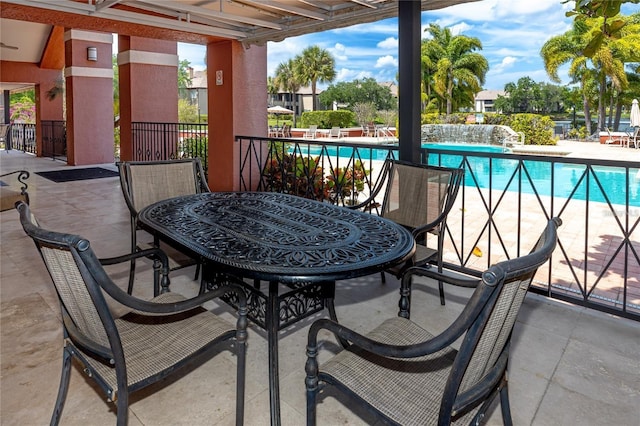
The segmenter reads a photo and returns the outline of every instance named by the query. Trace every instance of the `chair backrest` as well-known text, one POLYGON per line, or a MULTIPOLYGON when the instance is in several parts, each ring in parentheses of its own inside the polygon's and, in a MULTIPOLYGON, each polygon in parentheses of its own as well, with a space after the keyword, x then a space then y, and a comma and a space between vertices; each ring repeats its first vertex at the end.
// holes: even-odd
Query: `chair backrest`
POLYGON ((91 248, 89 241, 78 236, 45 230, 41 228, 25 202, 17 205, 22 226, 26 234, 31 237, 40 253, 54 284, 61 305, 65 327, 65 337, 69 336, 74 342, 78 342, 81 346, 92 345, 92 352, 102 354, 107 361, 113 358, 112 349, 114 345, 121 346, 113 318, 97 281, 100 277, 108 279, 106 273, 91 248))
POLYGON ((335 127, 335 126, 331 128, 329 134, 330 137, 340 137, 340 127, 335 127))
POLYGON ((121 186, 126 203, 133 215, 149 205, 159 201, 179 196, 188 195, 209 191, 199 158, 190 159, 144 162, 120 162, 118 166, 120 173, 121 186))
POLYGON ((456 404, 463 406, 466 398, 473 394, 474 387, 482 387, 481 381, 489 377, 500 378, 507 365, 509 343, 517 315, 530 285, 539 267, 549 260, 557 242, 557 228, 563 222, 558 218, 552 218, 548 223, 531 252, 527 255, 501 262, 491 267, 483 273, 482 278, 472 297, 459 318, 469 318, 469 328, 463 340, 450 374, 441 405, 441 415, 455 411, 456 404))
MULTIPOLYGON (((382 209, 382 216, 402 225, 412 229, 438 221, 437 228, 445 224, 446 217, 454 202, 464 174, 463 169, 457 169, 409 163, 390 159, 391 163, 387 180, 387 188, 384 198, 382 209)), ((434 232, 439 230, 434 228, 434 232)))

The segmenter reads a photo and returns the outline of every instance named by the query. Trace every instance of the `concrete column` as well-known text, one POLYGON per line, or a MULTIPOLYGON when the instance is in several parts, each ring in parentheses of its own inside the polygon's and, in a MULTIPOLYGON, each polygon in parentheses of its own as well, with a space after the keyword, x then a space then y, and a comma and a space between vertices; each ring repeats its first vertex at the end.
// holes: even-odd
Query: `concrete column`
POLYGON ((208 124, 208 184, 213 191, 239 190, 239 175, 238 146, 234 143, 235 135, 267 135, 267 51, 266 46, 252 46, 246 49, 237 41, 211 42, 207 47, 208 124))
POLYGON ((114 151, 113 147, 114 135, 113 102, 112 35, 108 33, 102 33, 67 29, 64 36, 65 44, 65 81, 67 132, 67 162, 71 165, 82 165, 114 162, 114 151), (91 60, 88 56, 90 47, 96 49, 96 60, 91 60))
MULTIPOLYGON (((120 157, 122 161, 138 160, 161 159, 159 151, 151 154, 152 158, 146 158, 142 152, 135 152, 131 122, 178 123, 178 88, 177 77, 178 65, 177 42, 129 36, 119 36, 118 41, 119 52, 118 56, 120 95, 120 157)), ((177 142, 177 135, 168 135, 159 127, 156 139, 147 132, 146 137, 172 146, 164 147, 164 152, 171 152, 177 142)))

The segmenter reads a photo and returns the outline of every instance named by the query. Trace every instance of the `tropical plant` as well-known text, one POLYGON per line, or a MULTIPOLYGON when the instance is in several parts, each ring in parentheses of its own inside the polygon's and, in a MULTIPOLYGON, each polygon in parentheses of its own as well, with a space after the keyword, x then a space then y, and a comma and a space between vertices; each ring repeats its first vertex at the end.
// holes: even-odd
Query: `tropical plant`
POLYGON ((425 31, 431 35, 431 39, 427 40, 422 51, 427 56, 422 59, 422 63, 434 68, 429 68, 427 88, 431 87, 431 70, 435 70, 432 75, 433 81, 433 89, 445 102, 447 116, 455 109, 466 106, 473 106, 474 95, 480 91, 489 67, 488 62, 485 57, 474 51, 482 49, 482 43, 478 38, 461 35, 454 36, 449 28, 442 28, 436 24, 430 24, 425 31))
MULTIPOLYGON (((273 83, 275 87, 280 88, 288 93, 292 100, 292 109, 296 111, 296 92, 301 88, 301 83, 299 78, 295 72, 295 64, 293 59, 289 59, 289 61, 280 63, 276 69, 273 83)), ((296 127, 296 117, 294 113, 293 118, 293 126, 296 127)))
POLYGON ((335 60, 331 54, 326 50, 322 49, 318 46, 314 45, 303 50, 301 54, 294 59, 294 69, 297 80, 301 85, 311 85, 313 110, 315 111, 318 105, 317 98, 317 83, 328 83, 333 81, 336 75, 335 68, 335 60))
POLYGON ((572 79, 572 83, 579 83, 581 87, 583 108, 587 128, 587 132, 591 133, 590 123, 591 121, 589 87, 592 86, 593 73, 588 67, 587 59, 581 53, 585 46, 584 40, 580 37, 584 27, 578 25, 574 22, 573 28, 563 34, 552 37, 544 44, 541 50, 541 54, 547 74, 552 81, 557 82, 562 82, 557 72, 562 65, 569 63, 569 75, 572 79))
MULTIPOLYGON (((640 14, 635 14, 629 17, 619 15, 620 7, 623 2, 603 0, 595 1, 580 0, 576 2, 575 9, 566 14, 575 17, 572 29, 563 35, 554 37, 547 42, 541 51, 548 74, 554 79, 553 71, 561 64, 571 62, 570 75, 576 81, 580 81, 583 92, 583 102, 585 106, 585 120, 590 133, 590 114, 588 100, 595 92, 597 97, 598 129, 604 128, 606 120, 607 98, 609 105, 609 112, 618 111, 616 115, 618 120, 623 101, 627 99, 623 95, 629 84, 624 64, 640 61, 640 14)), ((636 0, 627 2, 639 3, 636 0)))
POLYGON ((301 156, 294 153, 280 152, 273 150, 271 152, 272 158, 267 163, 263 171, 265 186, 266 191, 285 193, 322 201, 329 198, 329 194, 328 187, 324 184, 323 170, 319 163, 319 157, 301 156))
POLYGON ((183 60, 179 62, 178 71, 178 88, 184 89, 190 87, 192 83, 192 80, 190 76, 190 62, 187 60, 183 60))
POLYGON ((364 182, 370 171, 366 169, 360 160, 356 160, 352 168, 346 167, 340 167, 333 169, 333 173, 326 176, 326 186, 332 203, 337 204, 356 205, 358 200, 358 194, 363 191, 365 186, 364 182))

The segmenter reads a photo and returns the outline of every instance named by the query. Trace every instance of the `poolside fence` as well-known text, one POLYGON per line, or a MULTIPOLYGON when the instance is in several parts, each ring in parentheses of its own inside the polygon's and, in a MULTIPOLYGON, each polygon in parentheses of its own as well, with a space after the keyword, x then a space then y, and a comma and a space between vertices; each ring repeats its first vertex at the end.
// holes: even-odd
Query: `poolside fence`
MULTIPOLYGON (((640 321, 640 171, 636 162, 570 158, 551 156, 436 149, 421 150, 422 163, 465 169, 465 179, 454 207, 448 217, 444 253, 445 266, 452 270, 476 276, 493 263, 527 254, 549 217, 558 216, 565 222, 560 229, 558 247, 550 263, 539 269, 531 290, 538 293, 640 321)), ((370 143, 355 143, 292 139, 276 139, 238 136, 236 142, 239 152, 239 186, 241 190, 263 190, 288 192, 339 204, 348 204, 364 200, 377 184, 382 163, 388 158, 398 158, 397 145, 370 143)), ((383 193, 375 200, 382 204, 383 193)), ((370 213, 380 213, 375 207, 370 213)))

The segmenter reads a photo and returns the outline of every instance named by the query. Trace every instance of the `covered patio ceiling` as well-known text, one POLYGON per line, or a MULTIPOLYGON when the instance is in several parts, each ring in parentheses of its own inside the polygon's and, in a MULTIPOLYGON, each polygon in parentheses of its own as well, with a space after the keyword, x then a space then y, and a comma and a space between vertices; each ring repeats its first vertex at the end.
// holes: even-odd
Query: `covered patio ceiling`
MULTIPOLYGON (((124 34, 154 37, 190 43, 202 44, 221 39, 234 39, 248 45, 254 44, 261 45, 269 41, 281 41, 289 37, 359 24, 373 22, 398 15, 398 0, 182 0, 178 1, 130 0, 2 0, 1 14, 3 18, 32 22, 51 23, 51 18, 56 16, 56 25, 124 34)), ((421 0, 421 10, 432 10, 478 0, 421 0)))

